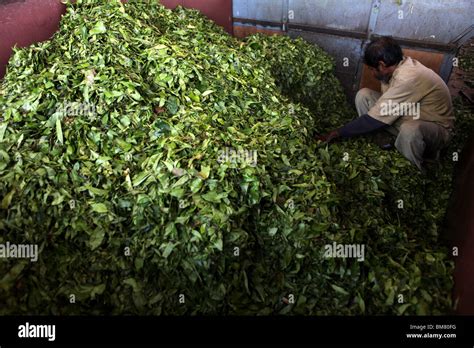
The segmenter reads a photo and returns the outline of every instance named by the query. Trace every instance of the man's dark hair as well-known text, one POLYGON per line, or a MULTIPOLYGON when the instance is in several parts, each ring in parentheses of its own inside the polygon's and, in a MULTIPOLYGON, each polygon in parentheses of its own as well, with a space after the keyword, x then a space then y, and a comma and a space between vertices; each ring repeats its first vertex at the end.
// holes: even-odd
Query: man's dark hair
POLYGON ((388 67, 391 66, 396 65, 403 60, 403 54, 402 50, 400 46, 393 38, 386 36, 376 39, 369 43, 365 50, 364 59, 364 63, 369 66, 377 69, 379 65, 379 61, 383 61, 388 67))

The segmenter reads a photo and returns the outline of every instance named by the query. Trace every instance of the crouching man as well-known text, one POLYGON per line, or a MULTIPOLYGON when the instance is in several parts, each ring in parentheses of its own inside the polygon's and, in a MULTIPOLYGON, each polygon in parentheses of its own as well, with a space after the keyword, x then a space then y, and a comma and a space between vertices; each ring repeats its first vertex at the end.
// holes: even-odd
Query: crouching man
POLYGON ((402 49, 396 41, 389 37, 382 37, 373 41, 367 46, 364 56, 364 62, 373 73, 374 77, 381 81, 381 93, 365 88, 360 90, 356 97, 356 107, 360 117, 340 128, 318 138, 320 140, 328 142, 338 137, 347 138, 383 130, 396 136, 395 147, 410 161, 423 171, 425 162, 438 159, 440 150, 447 145, 452 135, 454 124, 454 118, 451 97, 447 86, 441 78, 432 70, 426 67, 416 60, 409 57, 403 56, 402 49))

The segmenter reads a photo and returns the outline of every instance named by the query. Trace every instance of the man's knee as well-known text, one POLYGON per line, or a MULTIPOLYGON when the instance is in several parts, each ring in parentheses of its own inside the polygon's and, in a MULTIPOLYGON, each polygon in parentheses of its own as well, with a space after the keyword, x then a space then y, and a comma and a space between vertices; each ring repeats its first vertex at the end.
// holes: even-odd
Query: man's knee
POLYGON ((396 148, 403 152, 402 148, 403 149, 407 147, 411 147, 415 142, 419 142, 423 140, 423 137, 420 130, 420 123, 416 121, 407 121, 400 124, 399 132, 395 144, 396 148))
POLYGON ((423 138, 423 135, 420 128, 421 122, 415 121, 404 121, 400 126, 399 133, 395 143, 395 146, 401 154, 414 164, 421 170, 422 170, 423 155, 425 151, 426 145, 423 138))
POLYGON ((357 92, 355 99, 355 103, 359 116, 366 114, 375 103, 380 98, 381 94, 368 88, 363 88, 357 92))
POLYGON ((407 139, 419 139, 423 137, 422 135, 421 128, 421 122, 415 121, 406 121, 400 124, 399 135, 404 138, 407 139))
POLYGON ((357 93, 355 99, 356 103, 358 103, 373 99, 373 97, 374 91, 368 88, 361 88, 357 93))

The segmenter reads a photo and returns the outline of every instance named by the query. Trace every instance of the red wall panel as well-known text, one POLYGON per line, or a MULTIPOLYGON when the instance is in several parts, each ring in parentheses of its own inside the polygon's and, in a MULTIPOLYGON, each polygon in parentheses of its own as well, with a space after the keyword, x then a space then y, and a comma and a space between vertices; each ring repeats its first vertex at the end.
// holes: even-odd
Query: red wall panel
POLYGON ((208 0, 204 1, 200 0, 182 0, 185 7, 190 8, 194 8, 198 9, 205 15, 209 18, 213 20, 218 24, 225 28, 228 33, 232 34, 233 30, 233 18, 232 0, 208 0))

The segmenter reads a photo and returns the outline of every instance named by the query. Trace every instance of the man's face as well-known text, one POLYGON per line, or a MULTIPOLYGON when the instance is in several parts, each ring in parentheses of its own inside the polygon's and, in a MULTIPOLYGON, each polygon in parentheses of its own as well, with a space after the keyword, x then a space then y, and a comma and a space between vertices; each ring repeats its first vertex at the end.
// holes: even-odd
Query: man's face
POLYGON ((380 81, 384 83, 388 83, 390 80, 393 72, 388 68, 386 68, 385 64, 381 63, 378 68, 370 67, 369 68, 375 78, 380 81))

